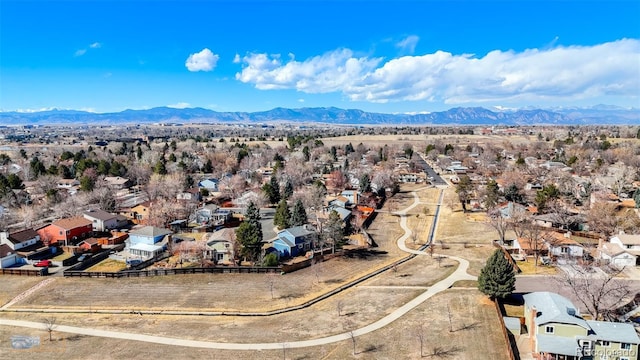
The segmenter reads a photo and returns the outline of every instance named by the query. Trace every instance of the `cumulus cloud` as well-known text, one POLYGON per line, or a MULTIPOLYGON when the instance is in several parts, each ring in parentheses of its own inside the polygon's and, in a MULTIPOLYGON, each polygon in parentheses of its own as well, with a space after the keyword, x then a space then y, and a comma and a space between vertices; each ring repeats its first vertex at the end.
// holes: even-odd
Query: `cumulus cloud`
POLYGON ((219 55, 213 53, 208 48, 204 48, 201 52, 190 54, 185 63, 185 65, 189 71, 195 72, 200 71, 210 71, 214 69, 219 59, 219 55))
POLYGON ((74 56, 79 57, 79 56, 83 56, 86 52, 88 50, 84 49, 81 49, 77 50, 74 54, 74 56))
MULTIPOLYGON (((87 48, 83 48, 76 51, 74 54, 75 57, 79 57, 85 55, 87 52, 87 48)), ((88 48, 93 49, 101 48, 102 44, 98 42, 95 42, 88 45, 88 48)))
POLYGON ((352 83, 362 81, 362 77, 374 69, 381 62, 379 58, 369 59, 365 57, 356 58, 350 49, 340 49, 313 57, 301 62, 294 59, 293 54, 289 54, 289 61, 284 63, 279 55, 257 54, 249 54, 242 59, 244 66, 241 72, 236 74, 236 79, 242 82, 254 84, 256 88, 265 90, 272 89, 295 89, 309 93, 323 93, 337 91, 345 91, 352 83))
POLYGON ((426 101, 456 104, 505 100, 527 101, 553 99, 577 100, 605 96, 637 96, 640 91, 640 69, 637 64, 640 53, 640 39, 624 39, 592 46, 576 46, 530 49, 520 52, 494 50, 481 57, 470 54, 456 55, 443 51, 422 55, 399 57, 383 62, 381 58, 355 57, 350 49, 339 49, 298 62, 291 57, 288 62, 283 62, 280 56, 252 53, 242 58, 243 69, 236 74, 236 79, 262 90, 281 89, 293 89, 308 93, 341 92, 353 101, 365 101, 382 103, 394 101, 426 101))
POLYGON ((232 62, 237 64, 241 62, 241 58, 239 54, 236 53, 233 60, 234 61, 232 62))
POLYGON ((101 47, 101 43, 97 42, 95 42, 91 44, 90 43, 89 47, 94 49, 99 48, 101 47))
POLYGON ((403 52, 407 53, 412 54, 415 52, 415 48, 419 40, 419 37, 415 35, 410 35, 395 44, 397 48, 401 49, 403 52))

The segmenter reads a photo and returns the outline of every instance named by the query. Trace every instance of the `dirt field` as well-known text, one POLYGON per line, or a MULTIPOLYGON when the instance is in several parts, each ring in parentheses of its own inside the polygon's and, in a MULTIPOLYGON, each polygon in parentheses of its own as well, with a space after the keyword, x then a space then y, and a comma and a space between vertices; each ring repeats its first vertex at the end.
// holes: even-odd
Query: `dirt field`
POLYGON ((21 276, 11 275, 2 275, 0 278, 0 306, 4 305, 16 296, 32 287, 41 281, 42 281, 46 278, 40 277, 21 276))
MULTIPOLYGON (((407 314, 403 318, 380 330, 355 339, 356 355, 353 355, 353 344, 350 340, 318 347, 293 349, 283 346, 284 350, 264 351, 245 351, 207 350, 168 346, 130 341, 98 338, 53 332, 54 343, 49 343, 47 331, 42 330, 0 327, 0 351, 5 359, 23 359, 25 355, 32 356, 42 354, 52 359, 81 359, 92 358, 99 352, 102 359, 117 359, 121 358, 142 359, 152 358, 221 359, 420 359, 420 344, 417 334, 421 326, 424 332, 423 355, 435 358, 433 354, 435 347, 449 355, 442 358, 461 359, 507 359, 506 344, 501 334, 497 312, 489 301, 475 290, 451 290, 434 297, 407 314), (7 339, 14 335, 29 335, 41 337, 42 345, 34 349, 19 351, 10 349, 7 339), (451 311, 453 332, 449 332, 448 307, 451 311)), ((199 339, 208 338, 225 341, 217 336, 222 332, 238 333, 232 329, 239 327, 244 328, 246 324, 229 324, 222 326, 209 318, 192 320, 176 319, 141 320, 132 316, 131 320, 125 319, 120 327, 132 332, 131 326, 143 333, 150 329, 156 334, 168 333, 173 335, 199 331, 199 339)), ((295 326, 278 319, 259 318, 254 325, 263 333, 261 337, 276 341, 284 335, 282 331, 297 333, 295 326)), ((351 316, 344 316, 336 323, 337 331, 341 331, 351 316)), ((65 318, 65 324, 83 322, 82 318, 69 319, 65 318)), ((242 332, 241 339, 251 338, 253 334, 242 332)), ((323 314, 328 317, 336 317, 333 310, 323 314)), ((318 320, 312 317, 308 323, 318 320)))

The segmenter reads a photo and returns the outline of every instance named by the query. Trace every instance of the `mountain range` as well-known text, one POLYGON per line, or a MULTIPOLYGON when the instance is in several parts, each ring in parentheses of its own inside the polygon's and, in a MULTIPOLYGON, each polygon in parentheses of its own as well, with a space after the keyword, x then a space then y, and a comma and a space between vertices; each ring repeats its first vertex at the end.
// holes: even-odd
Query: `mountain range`
POLYGON ((525 109, 510 110, 498 109, 491 110, 480 107, 458 107, 439 112, 412 114, 392 114, 367 112, 355 109, 342 109, 334 107, 304 108, 291 109, 287 108, 275 108, 271 110, 258 112, 219 112, 202 108, 183 108, 159 107, 143 110, 127 110, 111 113, 96 113, 73 110, 50 110, 38 112, 0 112, 0 125, 42 125, 65 124, 120 124, 143 123, 258 123, 297 122, 350 125, 473 125, 501 125, 506 126, 529 125, 635 125, 640 124, 640 109, 630 109, 607 105, 597 105, 589 108, 525 109))

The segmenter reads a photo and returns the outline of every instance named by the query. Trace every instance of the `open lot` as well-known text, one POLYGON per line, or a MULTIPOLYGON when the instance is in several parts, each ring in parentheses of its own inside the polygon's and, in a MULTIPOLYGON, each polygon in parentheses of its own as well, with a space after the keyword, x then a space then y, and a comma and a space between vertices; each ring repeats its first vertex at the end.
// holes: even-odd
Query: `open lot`
MULTIPOLYGON (((339 316, 329 303, 326 309, 314 309, 315 316, 308 318, 299 315, 294 323, 280 317, 249 319, 244 318, 228 320, 223 324, 218 318, 177 318, 126 316, 120 316, 116 319, 92 317, 91 322, 79 315, 65 316, 64 323, 103 328, 102 323, 110 323, 109 329, 117 328, 126 331, 189 338, 208 339, 218 341, 246 341, 250 339, 278 342, 282 341, 284 350, 262 351, 242 351, 210 350, 175 347, 139 342, 90 337, 53 332, 54 343, 49 343, 46 330, 0 327, 0 352, 7 354, 4 358, 13 359, 24 358, 25 353, 10 349, 7 338, 15 334, 39 336, 42 342, 42 346, 28 351, 44 353, 50 359, 85 359, 97 353, 106 354, 103 359, 165 357, 228 359, 282 359, 284 354, 289 359, 344 359, 349 358, 374 359, 421 359, 418 332, 421 327, 424 334, 423 355, 433 357, 434 349, 449 355, 444 358, 467 359, 506 359, 506 345, 500 330, 498 315, 492 303, 475 290, 449 290, 430 299, 397 321, 382 329, 356 338, 356 356, 353 355, 353 342, 348 340, 324 346, 296 349, 286 348, 286 342, 299 338, 319 337, 306 332, 306 327, 332 326, 331 333, 342 332, 358 325, 357 314, 339 316)), ((27 314, 7 314, 12 318, 29 319, 27 314)), ((352 302, 359 303, 363 300, 355 296, 352 302)), ((370 304, 358 309, 359 313, 370 304)), ((349 312, 349 306, 345 306, 345 311, 349 312)))
POLYGON ((21 276, 13 275, 2 275, 0 278, 0 306, 4 305, 16 296, 27 290, 46 278, 40 277, 21 276))

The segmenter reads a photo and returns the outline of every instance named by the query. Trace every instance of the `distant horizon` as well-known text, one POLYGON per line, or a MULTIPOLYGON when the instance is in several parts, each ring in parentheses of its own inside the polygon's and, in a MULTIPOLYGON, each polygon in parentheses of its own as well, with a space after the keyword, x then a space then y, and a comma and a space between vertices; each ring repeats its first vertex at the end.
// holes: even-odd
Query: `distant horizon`
POLYGON ((545 107, 525 106, 517 108, 509 108, 497 106, 453 106, 441 110, 414 112, 388 112, 368 111, 354 107, 350 108, 335 106, 311 106, 285 107, 279 106, 253 111, 234 110, 224 111, 203 107, 196 106, 190 107, 179 107, 168 105, 134 109, 130 108, 114 111, 109 111, 101 112, 70 108, 58 108, 56 107, 33 110, 29 109, 6 110, 0 109, 0 114, 5 113, 33 114, 46 112, 61 111, 59 112, 70 111, 101 115, 121 113, 127 111, 143 111, 164 108, 179 110, 195 110, 200 109, 220 113, 252 113, 267 112, 279 109, 297 110, 302 109, 328 109, 332 108, 344 110, 362 111, 368 113, 375 113, 391 115, 408 115, 427 114, 447 111, 459 108, 482 108, 494 112, 510 112, 524 110, 543 110, 547 111, 577 109, 582 109, 586 110, 593 109, 597 109, 601 107, 607 108, 610 110, 640 111, 640 107, 627 107, 610 104, 595 104, 584 106, 573 106, 569 105, 565 106, 545 107))
POLYGON ((455 107, 524 108, 588 107, 597 104, 610 104, 627 108, 640 108, 640 25, 640 1, 605 1, 581 0, 557 1, 383 0, 364 3, 360 0, 334 1, 211 0, 125 1, 3 0, 0 15, 1 50, 0 75, 0 109, 5 112, 16 111, 28 112, 54 108, 106 113, 161 107, 202 108, 220 112, 255 112, 273 108, 332 107, 387 114, 437 112, 455 107))

